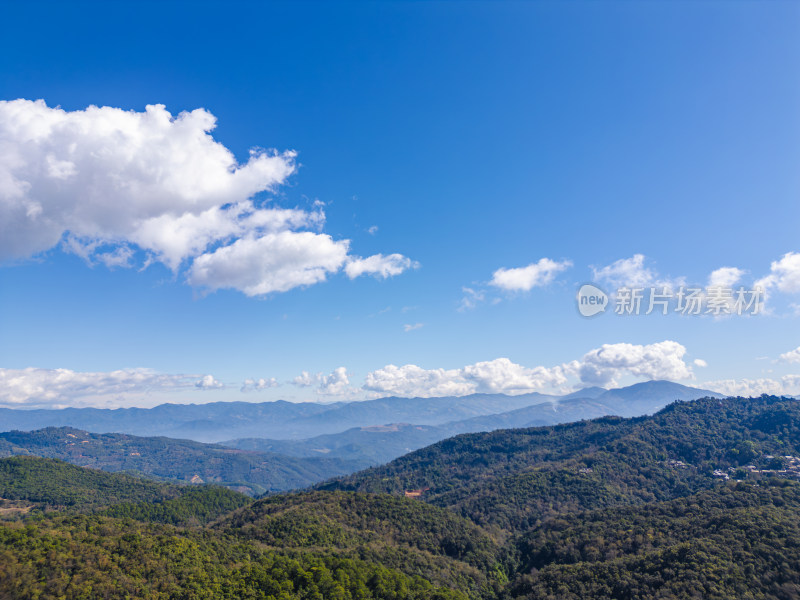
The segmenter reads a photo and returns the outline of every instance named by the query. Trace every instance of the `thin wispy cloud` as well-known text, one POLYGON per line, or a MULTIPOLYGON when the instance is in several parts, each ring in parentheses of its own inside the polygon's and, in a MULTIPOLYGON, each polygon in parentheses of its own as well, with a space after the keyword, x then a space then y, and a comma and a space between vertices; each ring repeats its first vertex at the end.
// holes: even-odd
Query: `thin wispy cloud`
POLYGON ((631 257, 620 259, 608 265, 599 268, 592 266, 593 280, 607 286, 612 289, 625 287, 630 288, 646 288, 653 287, 673 289, 685 284, 685 279, 681 277, 675 278, 661 276, 654 268, 646 265, 646 257, 642 254, 635 254, 631 257))
POLYGON ((150 395, 168 392, 195 391, 221 388, 222 384, 211 375, 167 374, 144 368, 119 370, 107 372, 81 372, 68 369, 31 368, 21 369, 0 369, 0 406, 32 408, 55 408, 71 406, 119 406, 134 402, 140 403, 150 395))
POLYGON ((271 378, 246 379, 240 389, 240 391, 246 393, 256 391, 261 391, 278 387, 280 385, 276 378, 271 378))
POLYGON ((354 257, 349 259, 344 269, 348 277, 352 279, 364 275, 370 275, 379 279, 385 279, 400 274, 409 269, 415 269, 420 267, 419 263, 408 258, 400 254, 393 254, 386 256, 378 254, 366 258, 354 257))

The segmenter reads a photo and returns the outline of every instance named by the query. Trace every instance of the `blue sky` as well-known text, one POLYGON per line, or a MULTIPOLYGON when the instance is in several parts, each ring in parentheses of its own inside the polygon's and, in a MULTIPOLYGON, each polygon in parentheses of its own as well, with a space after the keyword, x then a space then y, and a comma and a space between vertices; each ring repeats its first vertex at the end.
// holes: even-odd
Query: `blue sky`
POLYGON ((0 404, 10 406, 119 406, 221 400, 323 400, 486 391, 563 391, 589 384, 613 385, 660 377, 731 392, 800 391, 800 238, 800 79, 800 6, 776 2, 553 2, 19 3, 5 7, 0 29, 0 199, 0 404), (761 284, 767 292, 764 314, 753 316, 614 315, 612 309, 589 320, 578 315, 574 296, 580 284, 593 281, 611 294, 618 284, 707 286, 712 273, 727 266, 733 287, 761 284))

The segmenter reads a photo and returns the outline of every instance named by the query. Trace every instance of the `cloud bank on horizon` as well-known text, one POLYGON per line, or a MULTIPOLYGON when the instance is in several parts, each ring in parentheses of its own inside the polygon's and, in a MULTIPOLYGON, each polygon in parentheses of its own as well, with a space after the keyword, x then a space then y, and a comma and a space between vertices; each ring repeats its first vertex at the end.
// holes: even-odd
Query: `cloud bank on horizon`
POLYGON ((238 163, 232 152, 210 135, 217 120, 208 110, 198 109, 174 116, 162 105, 149 105, 144 112, 93 106, 73 112, 47 106, 43 100, 0 101, 0 262, 30 258, 55 248, 76 254, 88 263, 120 268, 161 263, 192 286, 211 291, 229 287, 250 296, 263 296, 325 281, 328 276, 342 271, 351 279, 365 274, 386 279, 419 265, 399 253, 362 257, 350 254, 350 241, 321 232, 326 216, 320 205, 310 210, 279 207, 267 199, 297 171, 296 152, 252 149, 246 163, 238 163))
MULTIPOLYGON (((586 353, 580 358, 561 365, 526 367, 503 357, 454 369, 426 369, 413 364, 398 366, 390 364, 368 373, 360 387, 351 385, 351 375, 343 365, 328 374, 304 372, 285 383, 291 387, 312 389, 319 400, 334 399, 361 400, 388 396, 421 397, 461 396, 478 393, 498 393, 514 395, 534 392, 564 394, 587 386, 618 387, 623 379, 683 381, 702 388, 730 395, 800 394, 800 375, 785 375, 779 378, 735 379, 698 382, 691 365, 703 368, 708 364, 702 359, 686 362, 687 349, 676 341, 667 340, 653 344, 639 345, 625 343, 605 344, 586 353)), ((28 368, 24 369, 0 369, 0 406, 14 408, 114 407, 153 404, 152 397, 163 401, 165 393, 175 394, 171 401, 187 401, 196 402, 203 399, 186 392, 216 390, 233 386, 217 380, 213 375, 162 374, 149 369, 131 369, 102 373, 77 372, 65 369, 28 368)), ((239 390, 245 394, 281 387, 281 383, 274 377, 245 380, 239 390)), ((781 355, 780 360, 794 362, 800 351, 800 347, 781 355)))

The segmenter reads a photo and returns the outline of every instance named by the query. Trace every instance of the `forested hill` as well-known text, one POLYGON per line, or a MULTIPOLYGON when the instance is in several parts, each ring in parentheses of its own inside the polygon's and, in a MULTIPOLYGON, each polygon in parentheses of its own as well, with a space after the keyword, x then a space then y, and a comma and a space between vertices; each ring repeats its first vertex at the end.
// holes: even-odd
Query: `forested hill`
POLYGON ((216 487, 178 486, 88 470, 45 459, 12 456, 0 463, 0 598, 50 600, 96 598, 332 600, 536 600, 548 598, 610 600, 675 600, 687 598, 796 600, 800 595, 800 412, 797 400, 765 396, 757 399, 710 399, 671 405, 655 416, 632 419, 605 418, 568 425, 458 436, 378 468, 322 486, 362 490, 315 490, 251 500, 216 487))
POLYGON ((556 426, 459 435, 397 459, 391 463, 319 485, 320 489, 331 489, 419 495, 424 501, 453 510, 497 531, 522 531, 536 525, 551 514, 672 499, 705 489, 726 476, 744 477, 747 465, 774 471, 797 468, 785 456, 800 457, 800 403, 794 399, 764 396, 757 398, 706 399, 675 403, 653 416, 628 419, 609 417, 556 426))
POLYGON ((146 480, 119 473, 111 473, 78 467, 58 460, 27 456, 0 458, 0 518, 11 519, 26 515, 46 513, 56 510, 77 513, 100 511, 116 515, 174 524, 195 524, 206 523, 253 501, 246 496, 219 486, 194 486, 169 484, 146 480))
POLYGON ((751 599, 796 600, 800 595, 800 485, 793 481, 770 479, 756 485, 749 483, 724 483, 698 494, 665 502, 615 508, 562 516, 543 524, 519 539, 517 575, 504 592, 504 599, 536 600, 548 598, 567 600, 657 599, 672 600, 699 598, 710 600, 751 599))
POLYGON ((321 492, 274 496, 258 502, 217 486, 176 486, 77 467, 57 460, 21 456, 0 459, 0 598, 79 599, 89 598, 232 599, 252 598, 282 600, 337 599, 460 600, 495 597, 507 580, 502 549, 484 532, 469 521, 447 511, 409 499, 350 493, 321 492))

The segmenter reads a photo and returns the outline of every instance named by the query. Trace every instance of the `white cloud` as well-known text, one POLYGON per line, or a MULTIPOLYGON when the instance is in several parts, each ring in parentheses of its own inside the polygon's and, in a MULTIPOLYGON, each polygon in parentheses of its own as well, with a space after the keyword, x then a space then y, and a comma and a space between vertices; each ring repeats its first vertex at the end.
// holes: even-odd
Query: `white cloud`
POLYGON ((781 380, 784 390, 783 394, 800 394, 800 374, 790 374, 782 376, 781 380))
POLYGON ((348 241, 334 241, 329 235, 306 232, 285 231, 274 234, 269 234, 259 238, 244 238, 210 253, 199 256, 190 268, 187 279, 191 285, 212 290, 227 288, 237 289, 249 296, 258 296, 276 292, 285 292, 295 287, 311 285, 325 280, 327 274, 338 271, 345 262, 348 249, 348 241))
POLYGON ((306 371, 302 371, 302 373, 291 380, 292 384, 299 387, 309 387, 313 385, 317 379, 314 379, 322 376, 321 373, 315 376, 306 371))
MULTIPOLYGON (((183 218, 198 218, 209 210, 219 210, 222 205, 246 201, 258 192, 274 189, 294 171, 294 154, 253 150, 247 162, 239 165, 231 152, 208 134, 216 125, 214 116, 202 109, 182 113, 175 118, 161 105, 150 105, 141 113, 109 107, 90 107, 85 110, 71 111, 47 107, 43 101, 0 101, 0 219, 0 258, 23 258, 54 247, 67 231, 76 237, 112 243, 128 240, 155 254, 172 267, 188 256, 187 249, 173 248, 147 233, 157 221, 176 222, 183 218)), ((214 232, 213 238, 223 237, 227 232, 214 232)))
POLYGON ((687 348, 676 342, 670 340, 648 345, 635 345, 626 343, 606 344, 585 354, 578 369, 579 377, 583 383, 603 386, 616 383, 617 378, 626 374, 647 379, 656 379, 679 380, 693 377, 691 370, 683 360, 687 348))
POLYGON ((770 268, 770 274, 755 282, 755 286, 763 288, 767 294, 773 289, 786 293, 793 293, 800 292, 800 253, 790 252, 781 257, 778 261, 772 261, 770 268))
POLYGON ((403 328, 405 332, 408 332, 420 329, 425 325, 422 323, 417 323, 415 324, 405 324, 403 328))
POLYGON ((800 363, 800 346, 793 350, 787 352, 780 355, 780 359, 782 362, 793 363, 800 363))
POLYGON ((662 277, 656 272, 645 265, 646 257, 642 254, 636 254, 629 258, 620 259, 611 264, 601 268, 592 267, 594 281, 603 283, 612 288, 626 287, 631 288, 645 288, 652 287, 673 289, 685 284, 684 278, 671 279, 662 277))
POLYGON ((0 405, 14 407, 60 408, 66 406, 118 406, 127 403, 126 395, 139 399, 152 393, 192 389, 198 384, 197 375, 179 375, 163 374, 147 369, 126 369, 107 372, 78 372, 67 369, 31 368, 22 369, 0 369, 0 405))
POLYGON ((363 388, 369 391, 400 396, 434 397, 441 396, 460 396, 474 393, 476 387, 474 383, 465 381, 458 369, 452 370, 436 369, 428 370, 411 364, 398 367, 391 364, 367 374, 363 388))
POLYGON ((195 387, 202 390, 217 389, 223 388, 225 386, 210 374, 204 376, 199 380, 195 383, 195 387))
POLYGON ((733 267, 723 267, 713 271, 709 276, 707 289, 699 295, 700 302, 706 306, 708 310, 718 310, 719 314, 715 314, 715 318, 724 318, 737 313, 736 303, 738 296, 738 291, 732 288, 739 282, 746 271, 733 267), (729 295, 724 291, 729 289, 732 293, 729 295))
POLYGON ((557 274, 572 266, 572 262, 568 260, 560 261, 555 261, 548 258, 542 258, 537 263, 532 263, 525 267, 515 268, 501 268, 495 271, 489 284, 507 291, 528 291, 535 287, 545 286, 551 283, 557 274))
POLYGON ((137 252, 143 252, 145 267, 159 261, 176 273, 187 267, 188 282, 211 290, 230 287, 255 296, 317 283, 348 264, 347 276, 365 273, 386 277, 399 273, 415 264, 400 254, 348 259, 348 240, 336 241, 318 231, 326 219, 320 202, 315 202, 312 211, 279 208, 261 197, 276 189, 296 170, 294 151, 251 150, 247 162, 239 163, 231 152, 209 134, 216 126, 216 118, 203 108, 173 116, 163 105, 148 105, 144 113, 94 105, 84 110, 69 111, 49 107, 42 101, 0 101, 0 261, 27 258, 58 246, 80 256, 90 264, 102 263, 109 267, 133 267, 137 252), (244 260, 254 272, 244 274, 237 261, 244 260))
POLYGON ((196 256, 218 241, 227 242, 236 238, 269 235, 299 228, 319 228, 324 222, 325 216, 323 211, 309 212, 296 209, 258 208, 250 201, 242 201, 225 207, 214 207, 198 214, 185 213, 179 216, 165 215, 151 219, 143 225, 135 240, 141 246, 147 248, 160 248, 156 258, 175 271, 186 258, 196 256))
POLYGON ((325 376, 323 373, 311 374, 305 370, 291 381, 292 384, 299 387, 307 387, 316 386, 316 392, 321 395, 328 396, 346 396, 351 395, 353 391, 349 386, 349 377, 345 367, 338 367, 329 374, 325 376))
POLYGON ((547 368, 543 367, 527 368, 513 362, 506 358, 499 358, 489 361, 480 362, 458 369, 425 369, 413 364, 401 366, 389 365, 368 374, 365 380, 364 389, 368 391, 401 396, 431 397, 444 396, 460 396, 475 393, 491 393, 520 394, 557 386, 566 383, 566 369, 562 367, 547 368))
POLYGON ((276 378, 260 378, 258 379, 246 379, 240 389, 241 392, 260 391, 267 389, 274 388, 280 386, 276 378))
POLYGON ((433 397, 448 395, 458 396, 475 393, 505 393, 510 395, 540 391, 564 392, 570 379, 578 379, 582 385, 617 385, 616 379, 626 375, 644 379, 660 379, 679 380, 693 377, 691 369, 682 359, 687 349, 672 340, 648 345, 606 344, 585 354, 582 360, 569 362, 551 367, 537 366, 532 368, 517 364, 505 357, 453 369, 427 369, 411 364, 401 366, 389 365, 367 374, 363 388, 370 392, 403 396, 433 397))
POLYGON ((566 375, 568 368, 561 366, 549 368, 539 366, 532 368, 527 368, 513 362, 506 358, 499 358, 491 361, 480 362, 465 367, 460 371, 464 379, 474 383, 478 392, 515 394, 532 392, 546 388, 553 388, 567 383, 566 375))
POLYGON ((105 265, 107 268, 112 269, 116 267, 128 268, 130 266, 133 255, 133 251, 130 247, 123 245, 109 251, 95 254, 95 258, 105 265))
POLYGON ((706 361, 702 359, 695 359, 693 362, 694 365, 703 368, 707 367, 708 365, 706 361))
POLYGON ((748 379, 747 378, 738 380, 732 379, 709 381, 702 384, 701 387, 707 389, 731 396, 759 396, 763 394, 778 395, 790 393, 787 388, 796 387, 796 382, 793 384, 792 376, 785 376, 782 381, 768 378, 748 379))
POLYGON ((740 281, 746 271, 733 267, 723 267, 713 271, 710 275, 708 283, 709 287, 713 287, 730 288, 740 281))
POLYGON ((645 256, 642 254, 636 254, 630 258, 624 259, 620 259, 611 264, 599 269, 592 267, 594 280, 600 282, 604 282, 614 287, 647 287, 653 285, 656 279, 656 274, 650 269, 644 266, 645 256))
POLYGON ((349 379, 345 367, 338 367, 331 373, 321 379, 320 384, 317 389, 318 393, 325 395, 340 395, 345 393, 349 385, 349 379))
POLYGON ((373 255, 366 258, 356 257, 349 259, 345 267, 345 271, 348 277, 352 279, 365 274, 384 279, 401 273, 410 268, 418 268, 420 264, 400 254, 395 253, 386 256, 379 254, 373 255))
POLYGON ((372 225, 374 226, 369 227, 367 231, 370 235, 374 235, 378 232, 378 228, 379 229, 377 225, 372 225))

